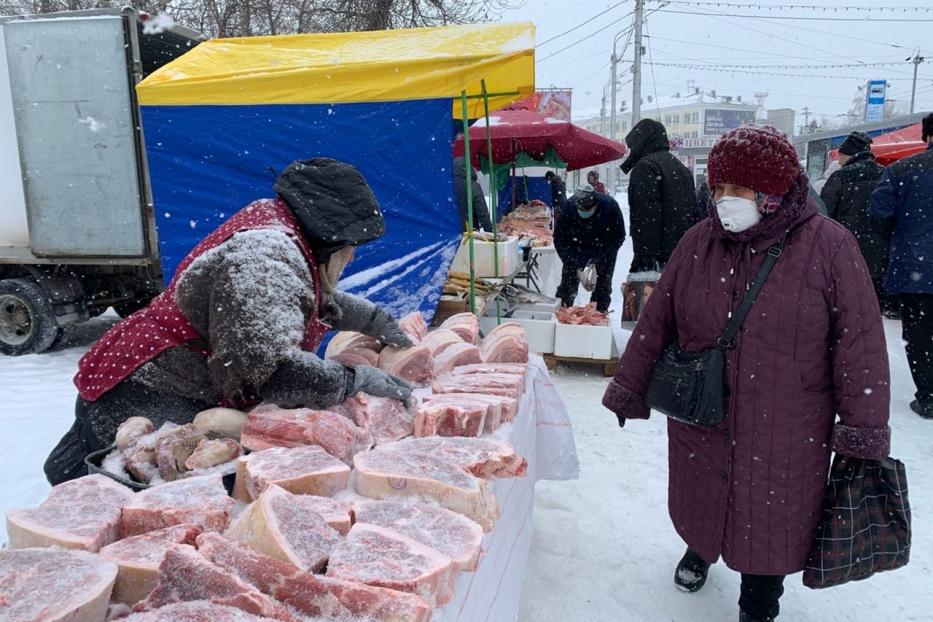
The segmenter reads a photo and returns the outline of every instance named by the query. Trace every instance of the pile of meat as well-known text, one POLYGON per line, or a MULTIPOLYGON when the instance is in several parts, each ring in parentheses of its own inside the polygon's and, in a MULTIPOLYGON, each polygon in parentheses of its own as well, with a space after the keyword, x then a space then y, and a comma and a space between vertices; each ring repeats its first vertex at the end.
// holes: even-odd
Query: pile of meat
POLYGON ((42 620, 100 621, 123 610, 128 622, 154 621, 279 620, 288 622, 313 619, 354 621, 423 622, 453 597, 453 582, 459 572, 474 570, 479 562, 483 535, 494 528, 499 509, 487 483, 492 479, 525 476, 527 465, 508 443, 487 438, 408 438, 356 453, 353 459, 356 498, 347 493, 351 467, 316 445, 269 448, 238 458, 235 493, 246 504, 237 511, 218 474, 184 478, 135 492, 97 473, 56 486, 39 507, 8 512, 9 548, 0 552, 0 619, 11 622, 42 620))
POLYGON ((505 329, 511 336, 505 340, 497 330, 479 342, 479 322, 472 313, 462 313, 450 317, 437 329, 430 332, 420 313, 414 313, 400 320, 401 326, 416 345, 406 349, 383 347, 375 339, 357 333, 341 332, 333 338, 325 352, 325 357, 349 365, 361 365, 376 366, 419 387, 430 386, 435 379, 462 365, 505 362, 528 362, 528 349, 524 333, 516 323, 505 329))
POLYGON ((558 309, 556 315, 558 322, 564 324, 575 325, 608 326, 608 313, 597 311, 595 302, 585 306, 563 307, 558 309))
POLYGON ((529 204, 524 204, 517 207, 503 218, 498 227, 498 231, 523 238, 530 239, 533 246, 549 246, 553 244, 553 233, 551 225, 551 217, 548 206, 540 200, 534 200, 529 204))

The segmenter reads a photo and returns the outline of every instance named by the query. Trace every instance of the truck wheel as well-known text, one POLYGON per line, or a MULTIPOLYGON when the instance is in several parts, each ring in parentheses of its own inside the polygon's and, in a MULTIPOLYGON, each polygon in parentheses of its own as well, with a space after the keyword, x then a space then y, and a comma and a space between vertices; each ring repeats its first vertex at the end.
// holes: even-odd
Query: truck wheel
POLYGON ((27 279, 0 280, 0 353, 8 355, 18 355, 43 352, 51 347, 62 331, 55 319, 52 308, 40 286, 34 282, 27 279))

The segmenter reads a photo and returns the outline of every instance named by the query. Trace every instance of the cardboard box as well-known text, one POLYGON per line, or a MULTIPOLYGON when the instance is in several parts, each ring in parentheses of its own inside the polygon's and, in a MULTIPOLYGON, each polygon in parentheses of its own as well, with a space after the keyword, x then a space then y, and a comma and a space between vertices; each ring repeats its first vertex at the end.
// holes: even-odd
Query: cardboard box
MULTIPOLYGON (((549 312, 531 311, 515 311, 511 317, 503 318, 502 322, 514 322, 520 324, 524 328, 530 351, 539 354, 551 354, 554 350, 555 330, 558 325, 554 314, 549 312)), ((480 322, 483 333, 488 334, 498 324, 492 308, 493 315, 480 317, 480 322)))
MULTIPOLYGON (((480 278, 495 278, 495 247, 498 245, 499 278, 510 277, 518 271, 519 261, 521 254, 517 237, 511 237, 504 241, 495 243, 474 238, 474 261, 475 277, 480 278)), ((450 270, 452 272, 469 273, 469 247, 467 238, 464 238, 452 263, 450 270)))
POLYGON ((617 357, 617 350, 615 346, 613 332, 611 326, 570 325, 558 323, 555 330, 554 349, 553 355, 557 356, 586 359, 611 360, 617 357))

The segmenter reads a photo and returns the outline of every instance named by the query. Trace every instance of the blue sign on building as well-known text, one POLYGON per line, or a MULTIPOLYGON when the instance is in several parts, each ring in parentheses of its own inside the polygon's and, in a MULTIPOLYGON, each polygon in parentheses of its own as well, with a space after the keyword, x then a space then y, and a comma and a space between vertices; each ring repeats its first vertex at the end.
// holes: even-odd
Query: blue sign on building
POLYGON ((886 94, 886 80, 872 80, 868 82, 867 88, 865 121, 880 121, 884 119, 884 109, 886 94))

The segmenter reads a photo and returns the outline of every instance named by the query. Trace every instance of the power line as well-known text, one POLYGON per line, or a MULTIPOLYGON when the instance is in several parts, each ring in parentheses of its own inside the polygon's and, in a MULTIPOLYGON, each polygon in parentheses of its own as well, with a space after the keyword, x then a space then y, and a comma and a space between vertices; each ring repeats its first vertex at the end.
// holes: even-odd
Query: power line
POLYGON ((543 58, 535 61, 537 63, 543 62, 579 44, 590 40, 593 36, 610 28, 632 15, 632 12, 611 22, 605 26, 591 33, 587 36, 576 41, 554 52, 543 58))
POLYGON ((856 6, 836 7, 823 5, 801 4, 779 5, 771 5, 756 3, 716 2, 692 0, 666 0, 666 4, 671 4, 702 7, 710 7, 743 8, 761 10, 808 10, 828 12, 848 11, 865 12, 933 12, 933 7, 905 7, 887 6, 883 7, 873 6, 856 6))
MULTIPOLYGON (((755 75, 777 77, 810 78, 829 79, 864 80, 869 79, 864 76, 858 76, 838 75, 789 73, 769 71, 760 71, 741 69, 731 69, 724 67, 691 63, 674 63, 658 62, 653 64, 658 66, 705 71, 710 71, 723 73, 755 75)), ((911 80, 905 77, 903 78, 889 78, 889 80, 911 80)))
MULTIPOLYGON (((813 17, 768 15, 756 16, 734 13, 718 13, 718 15, 729 17, 747 18, 761 20, 822 21, 849 22, 874 23, 885 22, 911 23, 922 22, 933 22, 933 18, 876 18, 872 19, 864 18, 813 17)), ((704 15, 702 13, 667 9, 659 9, 660 12, 672 14, 699 15, 704 15)))
POLYGON ((590 23, 595 19, 607 13, 631 0, 624 0, 613 5, 601 12, 587 19, 576 26, 546 40, 536 45, 536 49, 549 43, 581 28, 590 23))
POLYGON ((711 63, 718 67, 727 68, 763 70, 764 69, 775 69, 796 70, 819 69, 850 68, 893 66, 903 66, 905 62, 887 62, 865 63, 835 64, 795 65, 759 65, 718 63, 711 63))

